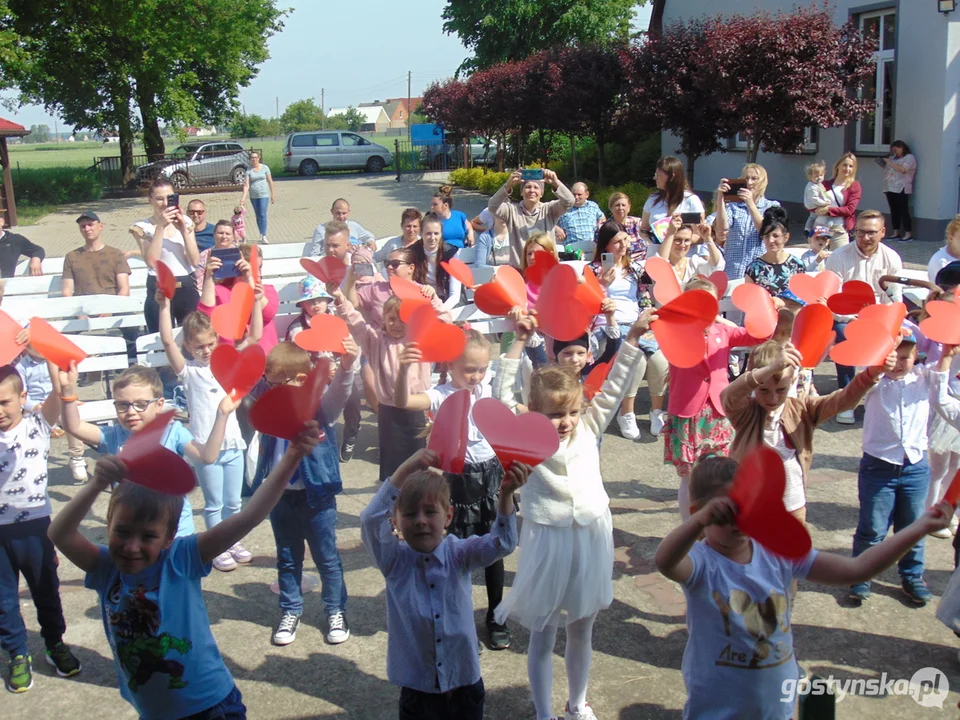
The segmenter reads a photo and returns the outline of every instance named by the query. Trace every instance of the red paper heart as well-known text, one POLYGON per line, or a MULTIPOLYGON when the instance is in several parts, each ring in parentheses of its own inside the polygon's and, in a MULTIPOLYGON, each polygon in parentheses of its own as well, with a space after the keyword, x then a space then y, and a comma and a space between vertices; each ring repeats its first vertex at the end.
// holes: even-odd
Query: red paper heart
POLYGON ((71 361, 78 365, 87 357, 86 353, 42 318, 35 317, 30 320, 29 331, 29 343, 41 356, 58 367, 65 372, 69 371, 71 361))
POLYGON ((454 392, 441 403, 432 426, 427 448, 437 453, 440 459, 440 469, 445 472, 460 475, 463 471, 468 441, 470 402, 470 391, 465 389, 454 392))
POLYGON ((729 281, 725 272, 719 269, 708 276, 702 274, 698 274, 698 277, 709 281, 717 288, 717 296, 721 298, 725 297, 729 281))
POLYGON ((259 345, 251 345, 239 353, 232 345, 220 344, 214 350, 210 359, 211 372, 225 392, 232 395, 236 399, 246 396, 262 377, 265 369, 265 353, 259 345))
POLYGON ((960 305, 948 301, 936 300, 925 303, 925 309, 929 316, 920 323, 919 328, 923 335, 930 340, 947 345, 960 345, 960 305))
POLYGON ((389 283, 393 294, 402 300, 414 300, 419 301, 426 300, 422 292, 422 287, 413 281, 395 275, 390 278, 389 283))
POLYGON ((901 335, 901 328, 908 310, 903 302, 897 302, 886 305, 875 304, 865 307, 859 312, 858 319, 875 322, 885 328, 891 336, 898 340, 901 335))
POLYGON ((345 353, 343 341, 349 334, 349 329, 345 321, 337 316, 326 314, 319 314, 310 319, 310 328, 299 333, 294 338, 295 345, 309 352, 330 352, 340 354, 345 353))
POLYGON ((692 290, 683 293, 657 311, 658 319, 652 323, 651 328, 660 348, 671 365, 682 368, 693 368, 704 360, 706 349, 704 331, 715 321, 718 310, 717 300, 712 294, 704 290, 692 290))
POLYGON ((232 285, 230 301, 215 308, 211 316, 212 325, 219 336, 228 340, 236 341, 242 339, 246 332, 255 301, 253 288, 245 282, 237 281, 232 285))
POLYGON ((447 261, 441 261, 441 266, 447 271, 449 275, 455 278, 470 290, 475 287, 472 271, 467 264, 455 257, 447 261))
POLYGON ((472 415, 474 423, 493 449, 505 470, 509 470, 514 460, 534 467, 552 456, 559 450, 559 437, 550 420, 540 413, 530 412, 518 416, 497 399, 486 398, 477 401, 473 407, 472 415))
POLYGON ((584 380, 583 389, 587 400, 591 400, 600 392, 614 362, 612 358, 610 361, 595 365, 584 380))
POLYGON ((654 282, 653 294, 656 300, 662 305, 668 304, 682 293, 679 281, 673 268, 668 261, 659 256, 648 257, 644 266, 645 271, 654 282))
POLYGON ((525 280, 535 286, 540 286, 545 278, 547 273, 554 267, 558 265, 559 261, 554 253, 542 249, 535 251, 532 264, 528 265, 524 274, 525 280))
POLYGON ((171 300, 174 296, 176 288, 176 278, 173 273, 166 264, 161 261, 157 261, 155 268, 157 282, 157 286, 168 300, 171 300))
POLYGON ((858 313, 865 307, 876 303, 876 298, 872 286, 862 281, 852 280, 843 284, 841 291, 830 296, 827 300, 828 307, 837 315, 854 315, 858 313))
POLYGON ((744 326, 753 338, 761 339, 770 337, 776 328, 778 319, 778 314, 770 294, 763 288, 758 285, 746 282, 733 290, 732 299, 735 306, 745 313, 744 326))
POLYGON ((251 269, 251 273, 254 286, 261 284, 260 252, 258 245, 251 245, 249 262, 251 269))
POLYGON ((9 364, 22 353, 25 345, 17 344, 16 337, 22 330, 21 326, 6 313, 0 310, 0 365, 4 365, 9 364))
POLYGON ((475 288, 474 301, 478 308, 486 314, 495 316, 508 314, 513 307, 519 307, 523 310, 527 310, 527 299, 525 281, 517 270, 509 266, 501 266, 496 271, 491 281, 475 288))
POLYGON ((606 297, 606 292, 600 284, 593 270, 589 266, 585 266, 583 273, 584 282, 578 284, 576 292, 577 298, 595 315, 600 313, 603 299, 606 297))
POLYGON ((795 317, 791 341, 802 357, 801 367, 808 368, 815 368, 823 358, 835 335, 832 328, 834 321, 833 314, 826 306, 816 303, 804 306, 795 317))
POLYGON ((540 326, 545 334, 557 340, 571 341, 582 336, 588 329, 599 309, 594 309, 585 303, 584 298, 592 294, 593 290, 582 290, 575 271, 571 266, 561 264, 551 270, 547 275, 541 287, 536 306, 540 326))
MULTIPOLYGON (((314 420, 322 399, 324 389, 330 378, 330 360, 322 357, 310 372, 302 386, 284 385, 267 390, 249 411, 249 419, 254 428, 267 435, 292 441, 298 436, 306 422, 314 420)), ((321 427, 321 440, 325 436, 321 427)))
POLYGON ((786 481, 783 461, 773 449, 761 445, 747 454, 740 463, 729 496, 738 507, 736 523, 740 531, 752 538, 777 555, 791 559, 805 558, 813 546, 806 527, 786 510, 783 501, 786 481))
POLYGON ((788 285, 791 292, 806 303, 811 304, 819 303, 820 298, 827 299, 840 291, 842 281, 838 275, 829 271, 825 271, 815 274, 799 273, 790 277, 788 285))
POLYGON ((159 414, 139 431, 130 435, 119 452, 119 456, 126 466, 126 478, 130 481, 142 486, 167 494, 181 496, 190 492, 196 486, 196 478, 189 464, 175 452, 164 447, 161 443, 169 424, 174 417, 175 412, 165 412, 159 414))
POLYGON ((958 471, 951 482, 943 497, 944 500, 956 508, 960 499, 960 471, 958 471))
POLYGON ((340 285, 345 277, 348 268, 344 263, 334 256, 327 255, 318 260, 314 260, 310 258, 301 258, 300 262, 302 267, 309 273, 320 280, 325 284, 332 282, 340 285))
POLYGON ((876 322, 857 319, 849 323, 844 331, 845 341, 834 346, 830 352, 830 357, 836 364, 853 367, 857 366, 872 367, 883 365, 887 356, 897 346, 899 338, 893 338, 884 327, 876 322))
POLYGON ((432 307, 428 306, 421 306, 414 311, 410 319, 406 324, 406 338, 408 342, 416 342, 421 352, 421 362, 447 362, 457 359, 462 353, 466 346, 466 336, 462 329, 454 325, 441 321, 432 307))

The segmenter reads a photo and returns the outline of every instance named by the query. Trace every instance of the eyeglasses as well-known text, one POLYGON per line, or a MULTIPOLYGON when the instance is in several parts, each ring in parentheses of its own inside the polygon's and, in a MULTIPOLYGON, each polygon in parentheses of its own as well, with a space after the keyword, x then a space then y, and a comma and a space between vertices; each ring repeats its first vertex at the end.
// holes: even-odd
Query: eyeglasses
POLYGON ((126 414, 132 408, 138 413, 142 413, 146 411, 149 406, 159 400, 158 398, 147 401, 121 402, 115 400, 114 406, 118 415, 126 414))
POLYGON ((406 261, 398 260, 390 260, 385 263, 388 268, 396 270, 402 265, 411 265, 412 263, 406 261))
POLYGON ((274 388, 279 387, 290 384, 295 382, 296 378, 286 378, 279 382, 273 382, 269 380, 264 375, 264 380, 266 384, 269 388, 274 388))
POLYGON ((880 234, 880 230, 874 230, 868 231, 866 230, 856 229, 855 233, 857 237, 863 237, 870 238, 875 237, 880 234))
POLYGON ((205 214, 205 209, 188 209, 187 212, 188 214, 193 215, 201 214, 205 214))

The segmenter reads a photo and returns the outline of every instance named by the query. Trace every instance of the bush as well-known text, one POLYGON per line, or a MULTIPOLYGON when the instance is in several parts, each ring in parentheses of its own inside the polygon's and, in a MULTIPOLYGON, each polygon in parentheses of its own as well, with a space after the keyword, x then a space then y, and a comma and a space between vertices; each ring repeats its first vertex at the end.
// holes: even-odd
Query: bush
POLYGON ((639 216, 646 201, 653 189, 641 183, 634 182, 618 186, 590 189, 590 198, 595 201, 608 216, 610 215, 608 207, 610 196, 616 192, 623 192, 629 197, 631 205, 631 215, 639 216))
POLYGON ((510 176, 510 173, 490 172, 481 177, 477 190, 485 195, 493 195, 506 183, 510 176))
POLYGON ((23 207, 37 207, 47 205, 61 205, 71 203, 82 203, 100 200, 103 194, 99 174, 84 168, 68 167, 51 167, 47 168, 21 169, 15 173, 14 182, 17 204, 23 207))

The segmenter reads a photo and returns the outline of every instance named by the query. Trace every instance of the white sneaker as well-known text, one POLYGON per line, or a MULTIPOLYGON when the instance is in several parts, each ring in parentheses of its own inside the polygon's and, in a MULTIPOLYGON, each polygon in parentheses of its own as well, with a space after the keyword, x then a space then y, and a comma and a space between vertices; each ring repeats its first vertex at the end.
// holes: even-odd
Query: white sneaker
POLYGON ((931 537, 942 539, 949 539, 953 537, 953 533, 951 531, 949 527, 947 527, 928 533, 931 537))
POLYGON ((228 572, 237 568, 237 563, 229 551, 227 551, 217 556, 213 561, 213 567, 218 570, 224 572, 228 572))
POLYGON ((260 244, 264 245, 268 245, 269 243, 266 236, 262 236, 260 242, 260 244))
POLYGON ((650 432, 655 437, 659 437, 665 424, 664 414, 663 410, 651 410, 650 417, 650 432))
POLYGON ((88 477, 85 458, 81 457, 77 457, 73 458, 70 458, 70 467, 73 478, 75 482, 82 483, 87 481, 88 477))
POLYGON ((569 710, 569 704, 565 710, 564 719, 567 720, 597 720, 597 717, 587 702, 579 711, 574 712, 569 710))
POLYGON ((640 432, 636 420, 636 415, 633 413, 626 413, 617 416, 617 420, 620 431, 623 437, 630 440, 637 440, 640 436, 640 432))
POLYGON ((252 553, 245 549, 240 543, 236 543, 227 551, 229 553, 236 563, 245 564, 251 562, 253 557, 252 553))
POLYGON ((275 645, 282 646, 287 645, 294 642, 297 630, 300 620, 300 616, 291 612, 284 612, 278 625, 273 635, 272 640, 275 645))
POLYGON ((951 518, 949 528, 952 534, 956 535, 958 531, 958 527, 960 527, 960 519, 955 514, 951 518))
POLYGON ((841 412, 836 415, 836 422, 840 424, 848 425, 852 425, 856 423, 855 414, 853 410, 847 410, 841 412))
POLYGON ((349 639, 350 633, 345 616, 343 612, 338 612, 328 617, 328 623, 329 629, 326 638, 327 643, 335 645, 342 643, 349 639))

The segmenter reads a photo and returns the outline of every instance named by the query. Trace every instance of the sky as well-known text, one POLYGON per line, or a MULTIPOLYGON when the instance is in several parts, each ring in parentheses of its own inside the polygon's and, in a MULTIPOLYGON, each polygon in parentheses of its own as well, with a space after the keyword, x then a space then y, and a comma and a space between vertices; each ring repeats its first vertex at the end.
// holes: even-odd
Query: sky
MULTIPOLYGON (((249 87, 241 89, 239 100, 245 112, 273 118, 293 101, 310 98, 320 105, 322 89, 326 109, 407 96, 407 73, 412 72, 411 96, 416 97, 432 82, 450 77, 468 53, 457 37, 443 34, 441 14, 446 0, 413 0, 403 3, 392 0, 355 0, 351 2, 333 3, 320 0, 280 0, 279 6, 292 8, 283 30, 268 41, 270 55, 249 87)), ((0 115, 29 128, 32 124, 48 124, 54 130, 54 119, 40 106, 26 106, 15 112, 0 108, 0 115)), ((649 4, 638 9, 635 30, 646 26, 650 11, 649 4)), ((61 133, 73 130, 57 118, 61 133)), ((12 95, 0 92, 0 98, 12 95)))

